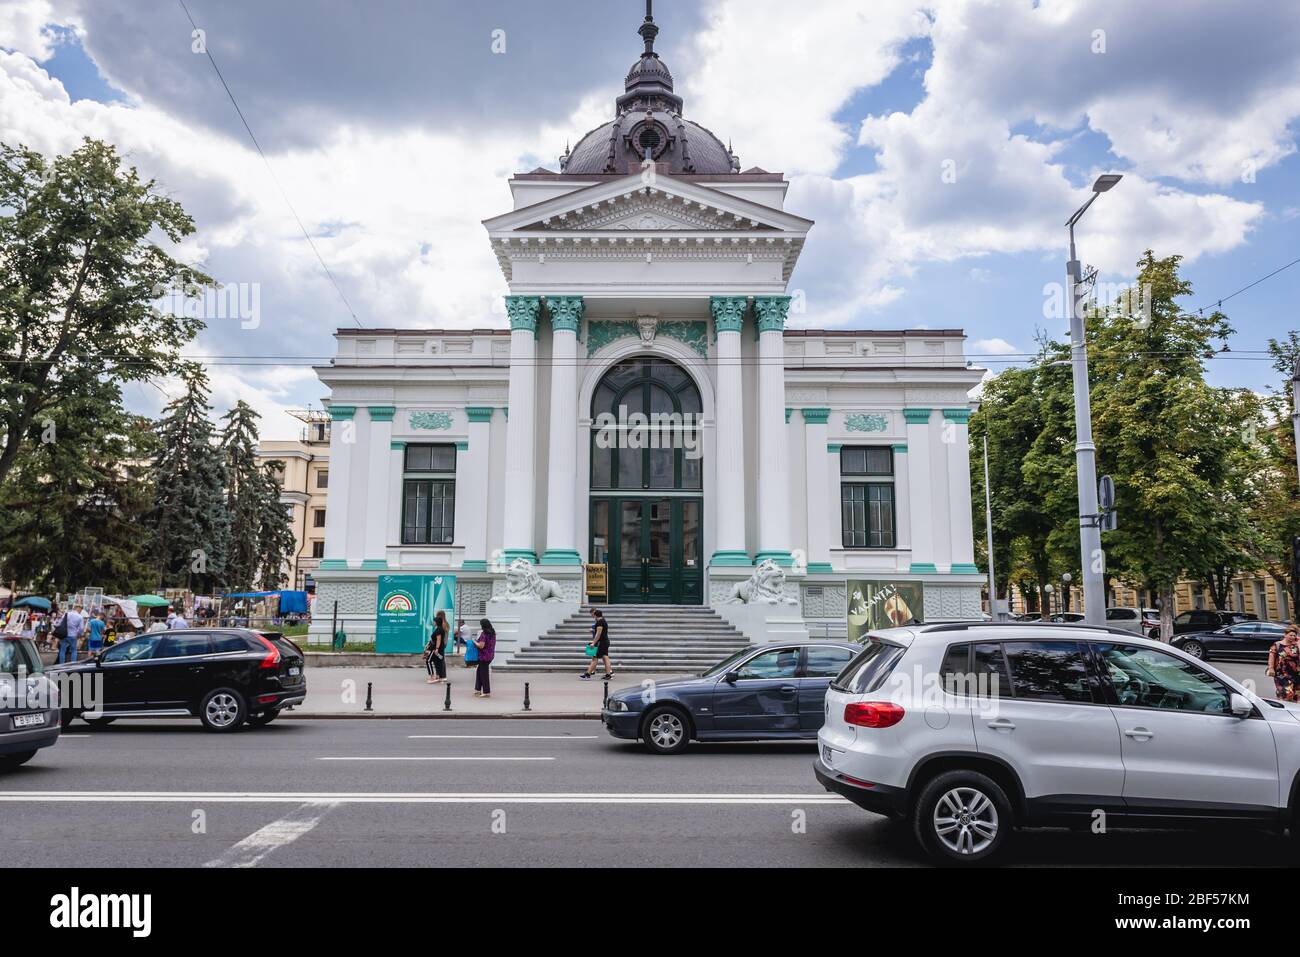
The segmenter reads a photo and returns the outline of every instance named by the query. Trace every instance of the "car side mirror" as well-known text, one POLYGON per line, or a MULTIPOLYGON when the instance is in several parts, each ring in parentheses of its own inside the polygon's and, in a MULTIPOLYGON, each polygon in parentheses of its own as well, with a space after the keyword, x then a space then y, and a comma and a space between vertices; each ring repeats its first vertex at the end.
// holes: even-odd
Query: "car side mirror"
POLYGON ((729 671, 723 678, 724 682, 735 685, 739 678, 739 672, 733 671, 729 671))
POLYGON ((1244 718, 1253 713, 1254 709, 1250 701, 1243 695, 1233 692, 1230 696, 1229 709, 1230 713, 1238 717, 1244 718))

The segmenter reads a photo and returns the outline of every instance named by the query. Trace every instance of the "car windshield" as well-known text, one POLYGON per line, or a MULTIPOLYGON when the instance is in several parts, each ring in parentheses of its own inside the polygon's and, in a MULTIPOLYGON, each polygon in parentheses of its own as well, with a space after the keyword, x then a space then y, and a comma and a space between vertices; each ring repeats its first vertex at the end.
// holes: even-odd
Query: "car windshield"
POLYGON ((702 677, 712 677, 720 675, 732 670, 732 666, 753 652, 753 648, 746 648, 724 659, 702 674, 702 677))
POLYGON ((0 673, 15 675, 21 670, 29 674, 40 672, 44 668, 39 655, 27 640, 0 639, 0 673))

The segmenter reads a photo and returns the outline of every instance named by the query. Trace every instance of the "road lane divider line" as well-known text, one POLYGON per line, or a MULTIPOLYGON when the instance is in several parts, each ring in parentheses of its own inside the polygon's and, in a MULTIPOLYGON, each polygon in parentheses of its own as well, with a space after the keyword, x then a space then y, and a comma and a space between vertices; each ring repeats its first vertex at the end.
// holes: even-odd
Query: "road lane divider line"
POLYGON ((315 758, 319 761, 358 761, 393 762, 416 761, 471 762, 505 762, 554 761, 555 757, 547 756, 354 756, 340 756, 336 757, 326 756, 315 758))
POLYGON ((833 793, 756 794, 680 793, 672 794, 652 793, 480 792, 237 792, 21 791, 0 793, 0 803, 206 803, 389 804, 512 804, 743 805, 851 805, 846 799, 833 793))
POLYGON ((467 740, 596 740, 601 736, 595 735, 408 735, 409 739, 467 740))
POLYGON ((205 868, 252 868, 276 850, 296 841, 315 828, 328 813, 339 805, 335 802, 311 802, 303 804, 295 811, 259 829, 234 845, 217 858, 204 864, 205 868))

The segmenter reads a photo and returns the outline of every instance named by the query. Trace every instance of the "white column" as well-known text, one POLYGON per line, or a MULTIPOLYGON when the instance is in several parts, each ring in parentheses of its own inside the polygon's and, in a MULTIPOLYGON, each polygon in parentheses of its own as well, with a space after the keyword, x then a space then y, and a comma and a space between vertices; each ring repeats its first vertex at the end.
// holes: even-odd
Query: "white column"
POLYGON ((547 297, 547 306, 553 329, 547 501, 547 525, 546 548, 541 560, 543 564, 580 565, 583 561, 576 547, 576 521, 574 488, 576 484, 577 380, 577 333, 583 312, 583 299, 577 296, 547 297))
POLYGON ((790 501, 785 414, 784 357, 783 331, 790 300, 787 296, 756 297, 754 306, 759 335, 758 406, 758 512, 759 540, 755 563, 769 558, 787 566, 791 564, 789 511, 790 501))
POLYGON ((396 408, 389 406, 368 406, 369 426, 367 461, 367 482, 368 494, 362 505, 365 512, 363 559, 362 568, 387 568, 387 540, 391 486, 391 446, 392 423, 396 408))
MULTIPOLYGON (((893 444, 895 512, 895 547, 900 551, 908 551, 912 548, 910 502, 910 457, 906 443, 893 444)), ((909 566, 903 566, 900 570, 907 571, 909 566)))
POLYGON ((715 496, 711 504, 715 517, 716 536, 715 549, 710 561, 712 566, 748 566, 750 561, 745 542, 745 512, 744 436, 741 341, 740 336, 748 301, 743 297, 713 297, 710 302, 716 336, 716 408, 715 496))
POLYGON ((809 573, 823 573, 831 571, 830 554, 832 542, 828 512, 839 514, 839 495, 824 500, 817 492, 829 488, 830 456, 827 445, 829 408, 806 408, 801 410, 804 426, 807 502, 807 560, 809 573))
POLYGON ((535 563, 535 462, 536 332, 540 301, 537 297, 508 296, 506 301, 512 332, 511 341, 506 466, 505 470, 506 490, 504 506, 503 550, 506 561, 522 556, 535 563))
POLYGON ((969 454, 968 422, 971 412, 967 409, 944 409, 944 437, 948 474, 948 487, 952 559, 951 572, 955 574, 979 574, 974 561, 973 526, 969 454))
POLYGON ((468 433, 467 449, 458 448, 457 465, 456 529, 455 536, 456 544, 462 547, 462 568, 469 570, 486 570, 487 548, 488 494, 491 420, 495 410, 491 407, 467 407, 468 433))
POLYGON ((402 541, 402 521, 404 505, 404 489, 403 476, 405 465, 405 441, 392 441, 390 436, 387 455, 388 465, 388 511, 385 521, 389 544, 400 545, 402 541))
POLYGON ((908 443, 908 491, 912 554, 910 571, 920 573, 935 573, 935 546, 931 507, 931 450, 929 428, 931 409, 904 409, 908 443))
POLYGON ((324 570, 346 568, 348 549, 347 532, 350 507, 350 475, 356 432, 354 420, 355 407, 333 404, 329 410, 331 419, 328 488, 324 553, 320 568, 324 570))

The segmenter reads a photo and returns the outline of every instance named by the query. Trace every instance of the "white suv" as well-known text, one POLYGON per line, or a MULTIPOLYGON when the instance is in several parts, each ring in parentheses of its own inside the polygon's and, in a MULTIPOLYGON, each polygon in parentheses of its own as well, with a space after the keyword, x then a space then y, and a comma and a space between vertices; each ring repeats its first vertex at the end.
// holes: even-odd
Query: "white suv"
POLYGON ((1279 829, 1292 825, 1300 766, 1300 707, 1263 698, 1228 676, 1172 647, 1115 629, 1028 623, 952 623, 888 629, 871 635, 865 647, 829 686, 816 766, 818 781, 868 810, 910 820, 919 841, 932 856, 952 863, 982 863, 997 855, 1017 826, 1049 825, 1084 828, 1192 826, 1207 819, 1279 829))

